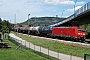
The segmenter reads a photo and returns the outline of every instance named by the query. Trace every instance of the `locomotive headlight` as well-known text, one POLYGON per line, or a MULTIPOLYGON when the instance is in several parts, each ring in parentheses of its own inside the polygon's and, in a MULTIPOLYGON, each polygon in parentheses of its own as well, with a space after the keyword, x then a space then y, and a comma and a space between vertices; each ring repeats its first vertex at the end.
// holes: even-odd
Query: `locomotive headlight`
POLYGON ((77 34, 80 35, 80 33, 77 34))
POLYGON ((85 35, 84 33, 83 35, 85 35))

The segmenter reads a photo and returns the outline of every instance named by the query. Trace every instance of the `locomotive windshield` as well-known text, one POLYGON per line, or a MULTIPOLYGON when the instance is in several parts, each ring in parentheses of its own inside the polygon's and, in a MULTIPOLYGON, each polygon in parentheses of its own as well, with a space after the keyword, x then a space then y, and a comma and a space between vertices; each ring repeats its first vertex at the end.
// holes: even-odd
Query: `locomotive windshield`
POLYGON ((85 32, 85 30, 80 30, 79 28, 78 32, 85 32))

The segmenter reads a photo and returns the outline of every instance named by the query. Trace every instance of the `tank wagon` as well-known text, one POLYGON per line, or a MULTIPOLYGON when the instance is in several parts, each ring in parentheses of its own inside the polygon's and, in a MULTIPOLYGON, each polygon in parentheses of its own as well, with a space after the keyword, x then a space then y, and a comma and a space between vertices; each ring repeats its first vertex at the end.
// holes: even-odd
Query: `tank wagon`
POLYGON ((39 33, 44 36, 47 36, 51 35, 53 27, 51 26, 44 26, 46 27, 41 26, 40 28, 39 26, 39 33))
POLYGON ((41 34, 39 32, 39 27, 41 26, 36 26, 38 27, 29 27, 30 34, 37 35, 41 34))

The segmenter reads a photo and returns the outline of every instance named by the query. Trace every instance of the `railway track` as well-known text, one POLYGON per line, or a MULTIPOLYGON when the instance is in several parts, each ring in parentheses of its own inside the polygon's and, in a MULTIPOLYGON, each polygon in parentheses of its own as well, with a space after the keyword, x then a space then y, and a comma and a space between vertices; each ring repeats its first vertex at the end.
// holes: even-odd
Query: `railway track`
POLYGON ((74 46, 86 48, 90 48, 90 43, 86 42, 85 43, 77 42, 69 41, 57 39, 50 38, 42 37, 38 36, 30 35, 20 33, 18 33, 23 35, 30 36, 32 38, 34 38, 46 40, 52 41, 60 43, 66 44, 74 46))

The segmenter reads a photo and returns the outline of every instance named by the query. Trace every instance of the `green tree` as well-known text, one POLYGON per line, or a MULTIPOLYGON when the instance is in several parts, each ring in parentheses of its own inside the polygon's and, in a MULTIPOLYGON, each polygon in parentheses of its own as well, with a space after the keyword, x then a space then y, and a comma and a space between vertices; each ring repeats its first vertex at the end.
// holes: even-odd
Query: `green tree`
POLYGON ((8 21, 4 20, 3 22, 2 20, 2 25, 1 32, 4 33, 9 33, 11 30, 11 25, 8 21))
POLYGON ((9 28, 6 26, 2 26, 2 30, 1 28, 2 33, 9 33, 9 28))
POLYGON ((79 27, 84 28, 86 29, 86 38, 90 38, 90 24, 86 24, 79 27))
POLYGON ((0 30, 1 32, 2 24, 2 19, 0 17, 0 30))

